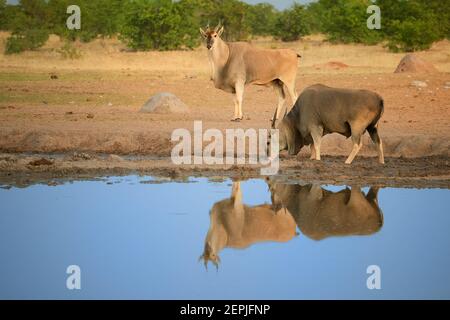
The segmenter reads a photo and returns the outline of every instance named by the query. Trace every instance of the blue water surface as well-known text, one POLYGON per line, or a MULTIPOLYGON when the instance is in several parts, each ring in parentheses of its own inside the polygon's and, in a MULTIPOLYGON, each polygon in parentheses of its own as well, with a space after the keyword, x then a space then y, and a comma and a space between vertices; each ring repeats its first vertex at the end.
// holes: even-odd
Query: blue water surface
MULTIPOLYGON (((151 178, 130 176, 123 178, 110 178, 106 181, 79 181, 56 186, 36 185, 25 188, 0 189, 0 299, 271 299, 415 299, 450 299, 450 191, 439 189, 420 190, 387 188, 379 190, 378 203, 384 217, 384 223, 380 231, 366 236, 331 237, 318 241, 309 238, 301 233, 290 241, 282 243, 267 242, 256 243, 245 249, 225 248, 220 254, 221 262, 217 271, 211 264, 207 271, 199 260, 210 224, 209 213, 213 204, 230 196, 231 181, 211 182, 206 179, 194 179, 189 183, 172 182, 160 184, 140 183, 151 178), (81 270, 81 290, 69 290, 66 285, 68 265, 78 265, 81 270), (369 276, 366 271, 371 264, 381 268, 381 290, 368 290, 366 283, 369 276)), ((249 180, 241 183, 245 205, 253 206, 271 202, 270 192, 264 180, 249 180)), ((345 187, 326 186, 326 190, 339 191, 345 187)))

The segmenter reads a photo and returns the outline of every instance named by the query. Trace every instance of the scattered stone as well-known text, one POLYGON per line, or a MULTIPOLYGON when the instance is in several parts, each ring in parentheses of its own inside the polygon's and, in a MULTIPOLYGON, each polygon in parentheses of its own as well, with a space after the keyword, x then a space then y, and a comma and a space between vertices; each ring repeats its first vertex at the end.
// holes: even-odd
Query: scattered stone
POLYGON ((174 113, 186 113, 190 111, 187 105, 181 101, 178 97, 171 93, 163 92, 164 93, 159 93, 155 95, 147 101, 141 109, 140 112, 147 113, 159 113, 163 114, 174 113))
POLYGON ((113 106, 114 105, 110 102, 106 105, 109 107, 113 106))
POLYGON ((121 157, 117 155, 113 154, 112 154, 108 156, 108 160, 111 161, 122 161, 125 160, 121 157))
POLYGON ((400 62, 397 68, 394 73, 433 73, 438 72, 434 66, 430 63, 420 58, 414 54, 407 54, 400 62))
POLYGON ((84 160, 91 160, 93 158, 90 154, 82 152, 74 152, 71 158, 73 161, 84 160))
POLYGON ((337 70, 344 69, 349 67, 348 65, 339 61, 330 61, 324 64, 316 64, 312 66, 319 70, 322 68, 327 68, 337 70))
POLYGON ((450 82, 446 82, 444 86, 444 89, 450 89, 450 82))
POLYGON ((428 84, 427 83, 423 81, 416 80, 411 82, 411 86, 413 86, 417 88, 424 88, 428 87, 428 84))
POLYGON ((29 162, 29 165, 34 166, 49 166, 54 164, 54 160, 52 159, 40 158, 42 159, 34 160, 29 162))

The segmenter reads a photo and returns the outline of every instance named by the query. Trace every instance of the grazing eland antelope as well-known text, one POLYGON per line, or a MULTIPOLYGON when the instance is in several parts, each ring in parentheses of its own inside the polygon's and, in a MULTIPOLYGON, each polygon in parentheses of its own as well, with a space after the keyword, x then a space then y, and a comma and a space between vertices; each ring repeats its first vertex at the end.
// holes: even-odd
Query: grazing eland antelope
POLYGON ((294 104, 298 96, 295 88, 295 84, 298 66, 298 60, 301 56, 292 50, 288 49, 267 49, 257 48, 245 42, 226 42, 220 38, 225 28, 219 24, 216 28, 210 30, 209 26, 204 30, 200 27, 200 32, 206 42, 211 70, 211 78, 216 88, 235 94, 235 109, 233 121, 238 121, 243 119, 242 103, 245 86, 249 84, 272 86, 278 94, 278 104, 275 115, 275 120, 279 118, 286 98, 285 90, 285 86, 294 104))
MULTIPOLYGON (((296 155, 304 145, 311 145, 311 159, 320 160, 321 139, 325 134, 336 133, 352 138, 353 148, 345 163, 350 165, 362 147, 362 136, 367 130, 372 140, 377 146, 379 163, 384 164, 384 156, 382 142, 378 132, 378 123, 384 111, 384 101, 378 94, 365 90, 356 90, 333 88, 318 84, 307 88, 302 92, 291 111, 286 115, 278 125, 279 133, 279 143, 280 151, 287 149, 290 155, 296 155)), ((272 121, 272 128, 275 128, 275 121, 272 121)))
POLYGON ((302 186, 298 185, 273 183, 269 183, 269 188, 271 191, 272 202, 276 208, 286 208, 294 218, 301 232, 310 238, 316 240, 321 240, 330 237, 338 236, 369 235, 376 233, 383 227, 383 214, 378 205, 378 188, 371 188, 366 196, 359 187, 352 187, 351 190, 347 188, 338 192, 332 192, 322 188, 317 185, 308 185, 302 186))
POLYGON ((220 261, 219 254, 221 250, 227 247, 242 249, 247 247, 255 243, 268 241, 281 242, 287 242, 296 236, 296 225, 294 219, 286 210, 273 211, 271 205, 262 205, 253 207, 249 207, 243 204, 240 182, 234 182, 232 188, 232 193, 230 198, 218 202, 214 204, 210 212, 210 226, 205 241, 204 251, 200 258, 204 263, 206 268, 209 260, 218 268, 220 261))

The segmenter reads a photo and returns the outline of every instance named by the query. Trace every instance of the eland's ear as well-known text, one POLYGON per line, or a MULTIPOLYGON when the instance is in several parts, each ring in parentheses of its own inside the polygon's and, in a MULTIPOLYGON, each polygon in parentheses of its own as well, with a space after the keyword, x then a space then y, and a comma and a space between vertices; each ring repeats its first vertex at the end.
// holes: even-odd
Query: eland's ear
POLYGON ((224 31, 224 26, 222 26, 217 32, 217 33, 220 38, 223 33, 224 31))
POLYGON ((205 38, 207 38, 207 35, 205 31, 201 28, 199 28, 200 34, 205 38))

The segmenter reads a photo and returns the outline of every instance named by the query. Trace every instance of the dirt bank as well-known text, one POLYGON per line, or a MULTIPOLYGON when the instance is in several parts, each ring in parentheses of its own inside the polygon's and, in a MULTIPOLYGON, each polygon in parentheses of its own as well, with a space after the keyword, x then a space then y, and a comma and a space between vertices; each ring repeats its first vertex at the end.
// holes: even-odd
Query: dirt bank
MULTIPOLYGON (((161 177, 168 177, 175 181, 184 180, 189 177, 228 177, 234 179, 266 178, 260 175, 260 167, 247 165, 239 166, 234 165, 222 166, 176 166, 167 158, 160 159, 140 157, 130 157, 124 158, 119 156, 78 154, 72 155, 16 155, 6 154, 0 155, 0 184, 4 187, 12 186, 23 187, 37 183, 53 185, 66 181, 85 179, 95 179, 107 176, 140 175, 147 175, 161 177)), ((450 164, 447 157, 432 157, 412 159, 400 158, 388 158, 385 166, 377 165, 376 158, 359 158, 350 166, 344 164, 345 157, 325 157, 322 162, 317 162, 301 156, 296 158, 282 158, 280 166, 280 171, 274 178, 282 181, 342 185, 405 187, 424 188, 432 187, 439 188, 450 188, 450 164)))

